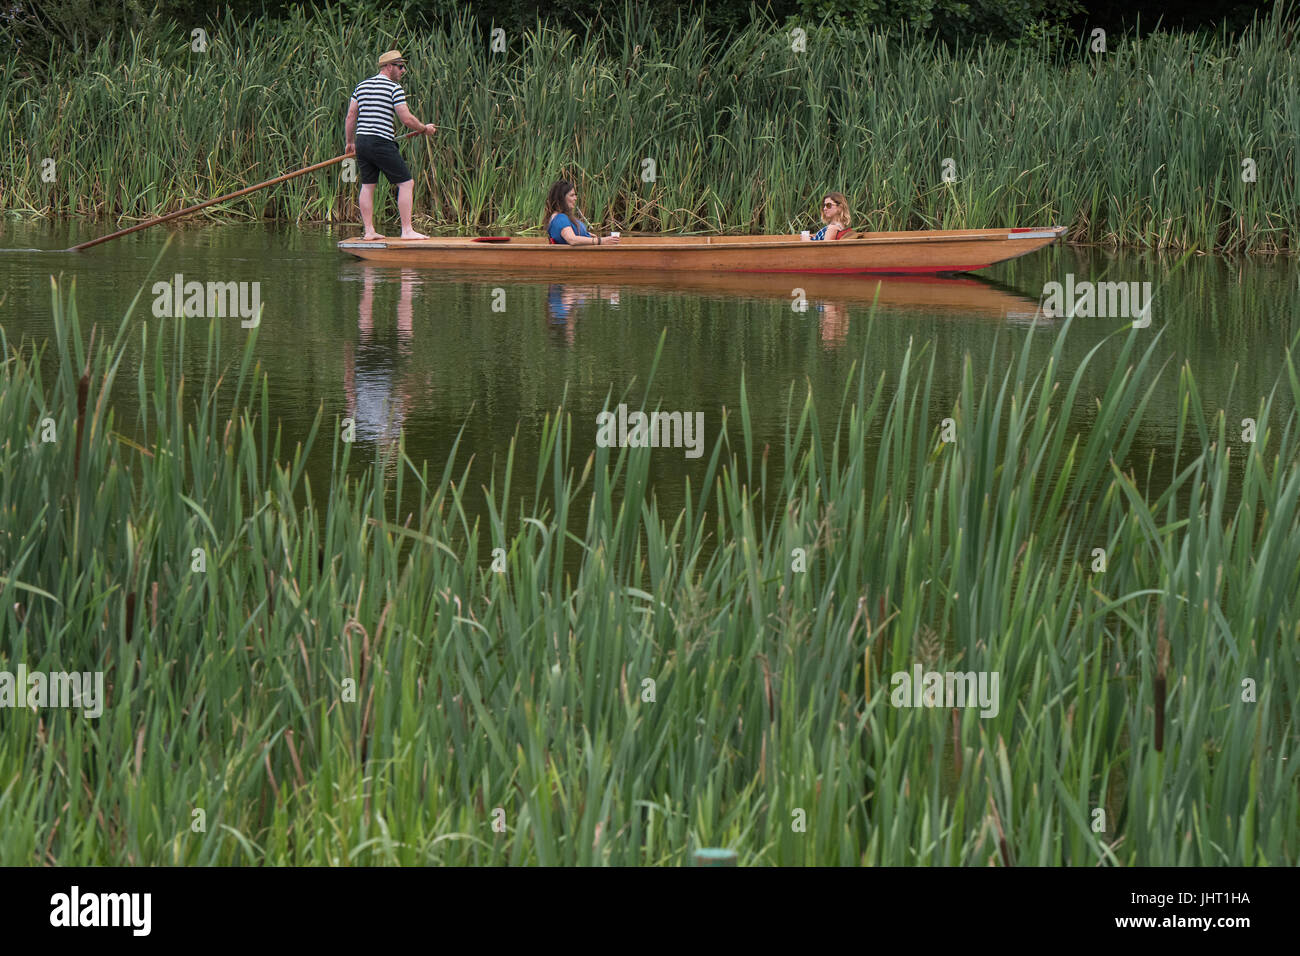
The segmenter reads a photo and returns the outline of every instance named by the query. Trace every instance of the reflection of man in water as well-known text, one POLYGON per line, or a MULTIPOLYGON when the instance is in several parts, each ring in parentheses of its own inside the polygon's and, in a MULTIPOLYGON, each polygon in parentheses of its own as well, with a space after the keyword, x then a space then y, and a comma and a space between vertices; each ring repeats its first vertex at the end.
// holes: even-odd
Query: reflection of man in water
POLYGON ((347 416, 355 421, 357 438, 373 442, 396 445, 411 404, 412 393, 418 385, 412 370, 401 376, 397 375, 399 365, 410 365, 413 340, 413 310, 412 303, 415 274, 409 270, 402 270, 397 311, 397 348, 376 338, 373 322, 373 305, 374 289, 379 277, 375 269, 366 269, 359 309, 359 340, 355 353, 351 342, 345 344, 345 391, 347 398, 347 416))
POLYGON ((849 327, 849 319, 847 310, 843 303, 823 302, 818 304, 819 320, 819 330, 823 347, 830 348, 839 347, 845 341, 849 327))

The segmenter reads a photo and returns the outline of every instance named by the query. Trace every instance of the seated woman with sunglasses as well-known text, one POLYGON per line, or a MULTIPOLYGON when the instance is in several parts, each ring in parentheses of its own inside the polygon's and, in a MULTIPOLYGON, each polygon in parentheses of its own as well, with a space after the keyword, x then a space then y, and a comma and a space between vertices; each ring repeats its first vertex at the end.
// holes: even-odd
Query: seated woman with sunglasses
POLYGON ((845 196, 837 192, 832 192, 825 195, 822 202, 822 218, 826 224, 814 235, 810 237, 810 241, 833 240, 848 232, 851 224, 851 213, 845 196))

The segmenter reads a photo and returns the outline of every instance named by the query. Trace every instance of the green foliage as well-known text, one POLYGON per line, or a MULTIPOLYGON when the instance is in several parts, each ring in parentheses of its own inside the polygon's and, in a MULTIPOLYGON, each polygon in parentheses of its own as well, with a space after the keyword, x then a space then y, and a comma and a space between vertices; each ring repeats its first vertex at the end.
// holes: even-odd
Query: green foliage
MULTIPOLYGON (((212 21, 214 6, 201 0, 121 0, 107 4, 99 0, 8 0, 0 14, 6 28, 0 32, 0 53, 18 62, 23 68, 47 77, 66 69, 65 61, 75 61, 106 41, 114 51, 120 51, 132 31, 149 36, 168 26, 184 27, 184 32, 212 21)), ((289 5, 288 1, 234 0, 220 5, 221 12, 239 17, 264 13, 278 14, 289 5)))
POLYGON ((801 0, 801 13, 815 21, 830 19, 845 25, 867 29, 895 30, 910 27, 923 32, 936 24, 936 19, 946 24, 955 21, 969 22, 972 16, 971 4, 957 0, 801 0))
POLYGON ((164 14, 144 0, 125 0, 121 3, 108 5, 94 0, 50 0, 41 3, 16 0, 0 12, 0 18, 6 22, 5 42, 13 44, 20 52, 31 53, 33 48, 45 53, 56 50, 62 54, 74 54, 92 49, 101 38, 113 31, 155 29, 164 14))
POLYGON ((1010 41, 1035 41, 1046 35, 1058 40, 1064 37, 1067 21, 1085 8, 1076 0, 801 0, 800 11, 803 17, 816 22, 829 19, 842 25, 864 30, 905 31, 909 37, 934 36, 947 42, 980 44, 987 40, 1010 41))
POLYGON ((0 670, 106 670, 110 701, 99 719, 68 710, 8 710, 0 748, 0 865, 321 864, 680 864, 696 845, 735 847, 743 865, 1295 865, 1300 859, 1294 702, 1300 694, 1300 376, 1288 349, 1284 374, 1255 407, 1257 443, 1245 446, 1221 410, 1206 414, 1191 370, 1179 369, 1173 475, 1157 483, 1132 451, 1160 373, 1152 331, 1120 330, 1067 372, 1061 358, 1071 327, 1026 336, 1016 362, 964 360, 955 404, 935 403, 936 345, 916 342, 894 375, 853 376, 832 410, 791 394, 779 467, 755 440, 744 381, 681 511, 663 513, 649 481, 652 449, 598 449, 584 461, 569 457, 575 424, 561 410, 544 421, 536 461, 508 456, 503 478, 477 493, 465 479, 461 447, 431 467, 399 454, 352 479, 337 423, 318 416, 307 434, 287 436, 270 419, 254 331, 229 369, 217 321, 200 356, 186 353, 184 323, 142 323, 130 316, 86 348, 74 297, 52 287, 56 349, 19 347, 0 336, 0 535, 0 670), (934 670, 999 671, 999 713, 891 707, 891 675, 918 662, 934 670), (118 376, 135 382, 140 442, 124 438, 109 395, 118 376), (312 488, 303 463, 320 440, 334 448, 329 483, 312 488), (1155 749, 1157 674, 1167 689, 1162 750, 1155 749), (123 344, 136 334, 151 359, 128 371, 123 344), (504 573, 478 561, 482 543, 505 550, 504 573), (1031 350, 1051 350, 1043 372, 1028 374, 1031 350), (52 418, 58 440, 41 443, 33 425, 52 418), (1069 415, 1084 404, 1093 412, 1085 428, 1069 428, 1069 415), (1093 364, 1106 380, 1098 395, 1082 385, 1093 364), (206 549, 207 570, 193 571, 193 548, 206 549), (1109 554, 1105 573, 1092 569, 1095 547, 1109 554), (939 439, 945 417, 954 418, 955 442, 939 439), (793 549, 806 549, 806 571, 793 570, 793 549), (790 827, 796 809, 806 811, 806 833, 790 827))
MULTIPOLYGON (((0 200, 7 209, 47 215, 148 218, 341 154, 348 93, 384 48, 400 46, 413 64, 404 84, 416 114, 443 127, 436 137, 403 145, 417 180, 417 212, 445 229, 519 230, 537 227, 546 186, 561 174, 577 179, 583 211, 608 228, 653 231, 792 232, 808 225, 818 190, 839 189, 850 196, 858 223, 877 230, 1067 223, 1072 240, 1205 250, 1264 251, 1294 248, 1300 222, 1295 157, 1300 151, 1300 58, 1278 13, 1234 38, 1160 33, 1140 39, 1112 38, 1104 56, 1075 43, 1063 55, 1045 39, 1013 46, 990 41, 956 53, 935 39, 899 44, 882 34, 829 25, 808 29, 808 53, 794 53, 787 28, 766 20, 720 41, 694 19, 663 28, 632 14, 616 28, 582 37, 551 26, 516 27, 507 53, 490 53, 487 32, 467 14, 427 32, 398 15, 333 10, 312 14, 296 9, 286 21, 225 19, 215 26, 207 54, 192 53, 186 26, 166 23, 119 54, 108 38, 46 83, 0 61, 0 200), (1255 160, 1258 181, 1242 182, 1243 158, 1255 160), (56 160, 56 181, 42 180, 42 159, 56 160), (642 180, 644 159, 656 160, 656 181, 642 180), (957 181, 942 180, 944 158, 955 162, 957 181)), ((209 210, 211 216, 356 221, 355 190, 334 168, 209 210)))

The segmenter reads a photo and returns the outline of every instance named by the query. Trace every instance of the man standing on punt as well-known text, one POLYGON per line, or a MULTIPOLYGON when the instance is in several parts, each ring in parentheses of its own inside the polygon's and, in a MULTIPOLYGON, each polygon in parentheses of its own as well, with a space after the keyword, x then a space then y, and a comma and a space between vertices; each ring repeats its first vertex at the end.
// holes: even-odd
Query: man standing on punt
POLYGON ((379 56, 379 73, 359 83, 352 95, 346 121, 346 153, 357 157, 361 184, 359 204, 364 228, 364 240, 384 238, 374 229, 373 214, 374 195, 380 171, 397 187, 399 212, 401 220, 401 239, 424 239, 428 237, 414 230, 411 223, 414 185, 412 175, 400 154, 393 136, 393 114, 407 127, 431 135, 438 130, 435 124, 424 124, 415 118, 407 106, 404 91, 397 81, 405 72, 406 64, 400 52, 393 49, 379 56))

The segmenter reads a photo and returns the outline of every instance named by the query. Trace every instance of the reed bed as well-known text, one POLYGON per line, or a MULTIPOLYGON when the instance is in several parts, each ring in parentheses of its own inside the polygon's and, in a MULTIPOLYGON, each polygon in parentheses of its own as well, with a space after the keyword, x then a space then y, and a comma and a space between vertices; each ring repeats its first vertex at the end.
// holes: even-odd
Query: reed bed
MULTIPOLYGON (((417 213, 441 229, 517 230, 538 227, 546 185, 563 174, 579 182, 581 207, 604 227, 648 231, 788 232, 811 225, 822 190, 847 192, 862 226, 883 230, 1064 223, 1073 240, 1131 246, 1260 252, 1294 250, 1300 207, 1300 66, 1289 8, 1282 2, 1238 38, 1159 33, 1139 39, 1110 35, 1108 53, 985 44, 954 53, 937 44, 808 24, 808 52, 794 53, 785 26, 762 21, 719 39, 693 20, 662 32, 629 10, 578 35, 540 23, 505 24, 511 48, 496 55, 468 15, 439 28, 364 7, 293 13, 287 20, 224 21, 205 54, 190 51, 189 24, 112 45, 108 38, 84 59, 60 64, 51 83, 20 75, 14 62, 0 66, 0 207, 34 214, 133 220, 158 215, 342 152, 347 95, 381 50, 398 45, 413 63, 405 84, 417 116, 445 127, 432 142, 403 146, 418 183, 417 213), (44 157, 56 159, 54 182, 41 179, 44 157), (942 161, 953 159, 957 181, 944 182, 942 161), (1245 159, 1254 161, 1256 181, 1242 182, 1245 159), (655 162, 655 180, 642 179, 647 158, 655 162)), ((213 217, 354 221, 356 187, 333 169, 207 211, 213 217)))
POLYGON ((307 435, 284 435, 271 418, 253 330, 234 352, 213 321, 203 356, 186 354, 183 323, 142 323, 131 315, 86 339, 73 292, 52 285, 55 349, 5 340, 0 402, 0 670, 105 671, 109 701, 97 720, 70 709, 6 710, 0 744, 0 864, 682 864, 696 846, 734 847, 742 864, 1140 865, 1300 863, 1296 717, 1300 623, 1300 382, 1290 349, 1277 386, 1256 401, 1257 443, 1242 443, 1237 423, 1203 408, 1192 371, 1179 368, 1173 479, 1155 484, 1130 448, 1161 370, 1153 332, 1117 331, 1105 389, 1079 389, 1102 344, 1068 373, 1060 360, 1071 328, 1028 334, 1014 364, 964 362, 956 405, 934 403, 935 354, 928 342, 910 349, 894 376, 851 376, 837 409, 791 395, 779 468, 754 440, 744 382, 678 513, 662 513, 649 479, 651 449, 571 450, 595 424, 548 416, 535 462, 508 456, 502 478, 478 492, 467 486, 464 447, 432 467, 405 454, 348 478, 351 447, 320 413, 307 435), (1000 672, 1000 710, 892 707, 891 675, 914 667, 1000 672), (108 398, 118 377, 135 381, 140 409, 129 440, 108 398), (332 446, 329 487, 312 488, 303 465, 318 445, 332 446), (130 335, 153 359, 129 370, 121 362, 130 335), (483 540, 506 554, 500 574, 479 558, 483 540), (1067 430, 1071 408, 1096 406, 1087 428, 1067 430), (1052 354, 1036 375, 1028 369, 1044 334, 1052 354), (952 417, 956 441, 941 441, 942 419, 952 417))

